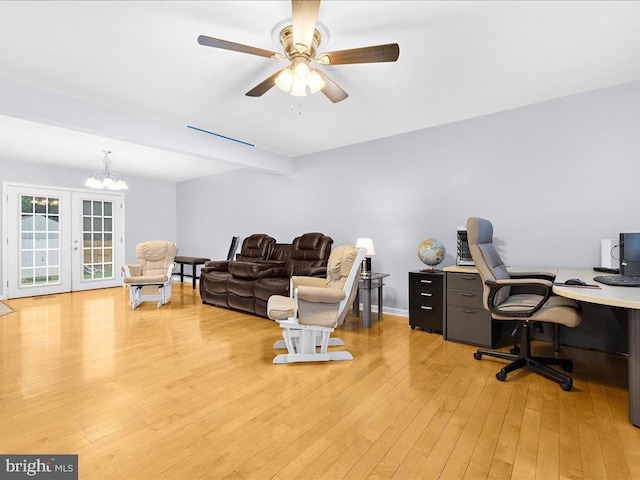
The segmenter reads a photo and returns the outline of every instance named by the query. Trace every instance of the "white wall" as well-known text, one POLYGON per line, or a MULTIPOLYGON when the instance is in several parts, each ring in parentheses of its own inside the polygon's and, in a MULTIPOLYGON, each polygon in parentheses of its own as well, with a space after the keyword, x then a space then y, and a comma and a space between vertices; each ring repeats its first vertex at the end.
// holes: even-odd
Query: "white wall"
POLYGON ((597 266, 601 238, 616 238, 620 231, 640 231, 640 81, 460 122, 306 156, 295 159, 293 175, 286 177, 241 170, 181 183, 177 185, 178 242, 184 255, 201 255, 218 259, 225 258, 232 235, 246 236, 257 232, 268 233, 281 242, 290 242, 295 236, 310 231, 320 231, 333 237, 336 245, 355 242, 358 236, 372 237, 376 250, 372 269, 390 273, 385 291, 385 310, 402 314, 408 307, 408 271, 424 267, 416 256, 419 241, 432 236, 443 241, 449 253, 442 266, 455 264, 456 227, 464 225, 468 216, 483 216, 493 221, 496 242, 507 264, 522 266, 597 266))
MULTIPOLYGON (((129 263, 136 263, 135 248, 139 242, 156 239, 171 240, 176 241, 176 183, 129 177, 125 177, 129 188, 125 194, 125 261, 129 263)), ((89 171, 48 166, 14 161, 0 158, 0 184, 4 181, 9 181, 32 184, 59 186, 73 188, 82 188, 89 171)), ((2 279, 2 257, 0 253, 0 297, 4 296, 4 283, 2 279)), ((0 198, 0 217, 2 210, 4 198, 0 198)), ((0 230, 4 227, 0 218, 0 230)))

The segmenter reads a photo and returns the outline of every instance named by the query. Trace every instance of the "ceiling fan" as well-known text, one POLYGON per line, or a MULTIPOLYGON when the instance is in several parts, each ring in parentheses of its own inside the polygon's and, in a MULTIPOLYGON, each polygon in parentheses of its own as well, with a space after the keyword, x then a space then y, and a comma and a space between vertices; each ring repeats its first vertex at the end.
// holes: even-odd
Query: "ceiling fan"
POLYGON ((260 97, 275 85, 294 96, 305 96, 308 89, 311 94, 321 90, 332 102, 337 103, 347 98, 348 94, 322 71, 309 66, 311 62, 323 65, 338 65, 364 63, 395 62, 399 56, 399 47, 396 43, 320 53, 316 58, 317 50, 323 40, 321 32, 327 29, 317 20, 320 0, 292 0, 292 18, 279 33, 279 41, 283 48, 284 54, 202 35, 197 38, 200 45, 240 52, 290 62, 289 66, 275 73, 246 93, 247 96, 260 97))

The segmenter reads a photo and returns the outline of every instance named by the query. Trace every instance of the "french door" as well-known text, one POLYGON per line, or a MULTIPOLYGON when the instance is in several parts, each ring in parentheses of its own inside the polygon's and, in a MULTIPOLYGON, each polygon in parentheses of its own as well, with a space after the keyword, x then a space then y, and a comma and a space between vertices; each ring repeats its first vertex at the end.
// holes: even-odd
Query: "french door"
POLYGON ((6 237, 3 261, 6 292, 8 299, 116 286, 121 285, 120 267, 123 263, 124 211, 124 195, 120 193, 107 193, 5 183, 5 227, 6 237))

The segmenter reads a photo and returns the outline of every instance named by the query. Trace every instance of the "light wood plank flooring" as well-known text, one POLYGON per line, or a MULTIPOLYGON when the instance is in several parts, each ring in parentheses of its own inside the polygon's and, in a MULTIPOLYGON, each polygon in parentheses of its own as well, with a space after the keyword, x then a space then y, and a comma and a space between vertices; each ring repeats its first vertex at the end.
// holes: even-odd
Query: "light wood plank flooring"
MULTIPOLYGON (((159 309, 151 302, 131 311, 126 288, 119 288, 7 301, 17 311, 0 317, 0 453, 78 453, 81 479, 361 479, 523 479, 640 479, 640 432, 627 421, 626 358, 565 347, 560 353, 575 360, 573 392, 563 392, 557 384, 533 374, 521 373, 502 383, 493 377, 503 363, 494 359, 473 360, 471 346, 443 341, 442 336, 410 329, 406 318, 389 316, 369 329, 358 328, 359 320, 351 316, 339 334, 355 361, 321 364, 273 365, 273 342, 280 338, 280 328, 272 321, 202 304, 188 283, 175 285, 171 303, 159 309)), ((550 345, 536 345, 541 348, 552 354, 550 345)))

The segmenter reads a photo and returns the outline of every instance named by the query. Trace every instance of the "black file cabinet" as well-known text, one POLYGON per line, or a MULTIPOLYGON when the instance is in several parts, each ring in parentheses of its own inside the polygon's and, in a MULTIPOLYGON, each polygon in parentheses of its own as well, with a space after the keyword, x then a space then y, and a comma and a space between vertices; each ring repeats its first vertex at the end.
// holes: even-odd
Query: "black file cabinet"
POLYGON ((445 304, 444 299, 444 273, 439 271, 429 272, 415 271, 409 273, 409 323, 412 329, 418 327, 431 333, 435 332, 442 333, 444 324, 444 308, 445 304))
POLYGON ((447 272, 447 288, 446 339, 488 348, 492 348, 500 335, 499 325, 492 319, 490 314, 483 306, 483 286, 479 275, 474 273, 459 273, 447 272))

